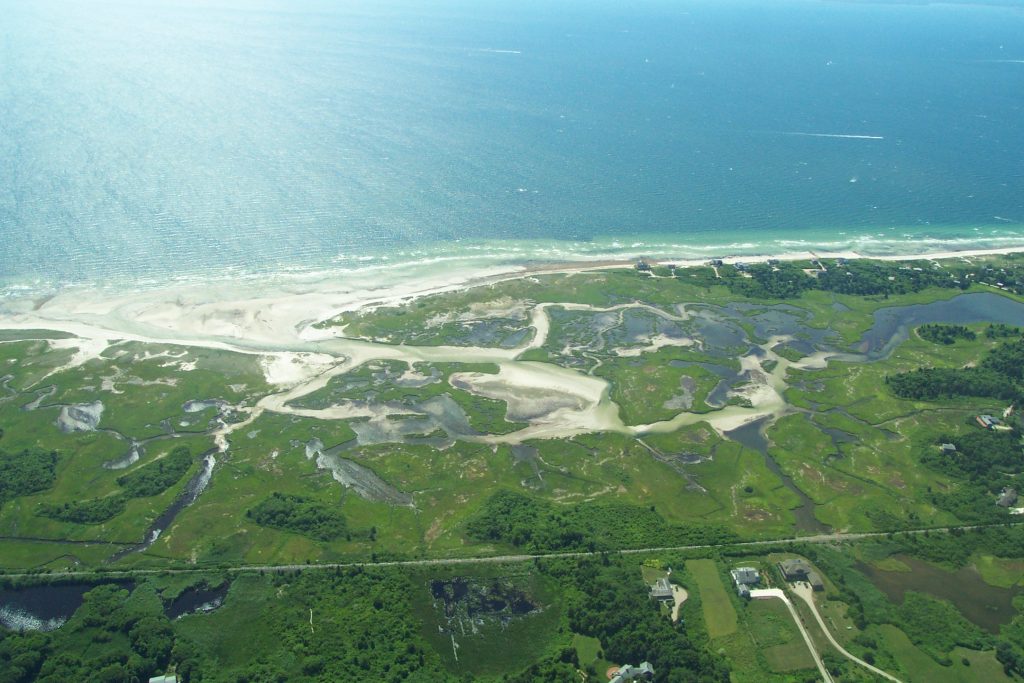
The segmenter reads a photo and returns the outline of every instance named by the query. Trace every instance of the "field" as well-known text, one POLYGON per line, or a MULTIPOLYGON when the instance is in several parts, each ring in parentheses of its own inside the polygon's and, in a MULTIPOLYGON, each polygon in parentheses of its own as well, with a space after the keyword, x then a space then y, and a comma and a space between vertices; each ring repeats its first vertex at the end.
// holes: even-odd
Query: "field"
POLYGON ((691 560, 686 563, 686 569, 696 582, 701 598, 705 623, 709 637, 713 639, 734 633, 737 628, 737 616, 731 600, 722 582, 717 564, 710 560, 691 560))

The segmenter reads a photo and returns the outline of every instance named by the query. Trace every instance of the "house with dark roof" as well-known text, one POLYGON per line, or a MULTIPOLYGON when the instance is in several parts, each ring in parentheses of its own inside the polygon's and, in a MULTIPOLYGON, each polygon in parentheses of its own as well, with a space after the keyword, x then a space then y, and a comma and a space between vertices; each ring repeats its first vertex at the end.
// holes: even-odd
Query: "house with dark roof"
POLYGON ((976 420, 980 426, 986 429, 991 429, 999 424, 999 420, 991 415, 977 415, 976 420))
POLYGON ((801 558, 793 558, 779 562, 779 567, 785 579, 790 582, 806 582, 810 584, 814 591, 824 591, 824 584, 817 572, 811 566, 807 561, 801 558))
POLYGON ((672 601, 674 600, 671 584, 667 578, 659 578, 651 588, 650 595, 651 599, 662 601, 672 601))
POLYGON ((1017 503, 1018 499, 1018 494, 1015 489, 1006 486, 1002 491, 997 501, 997 505, 1001 507, 1010 507, 1017 503))
POLYGON ((755 568, 749 567, 740 567, 730 571, 738 593, 742 597, 749 597, 750 587, 758 585, 761 579, 759 573, 755 568))

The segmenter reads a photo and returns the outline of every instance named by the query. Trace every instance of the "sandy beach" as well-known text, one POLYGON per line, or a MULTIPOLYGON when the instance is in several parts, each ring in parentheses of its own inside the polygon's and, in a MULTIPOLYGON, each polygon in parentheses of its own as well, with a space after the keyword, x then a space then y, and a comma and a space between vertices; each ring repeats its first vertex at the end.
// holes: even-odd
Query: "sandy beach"
MULTIPOLYGON (((618 406, 610 401, 608 382, 558 365, 518 361, 520 353, 543 344, 549 328, 546 304, 534 307, 524 325, 534 324, 538 333, 517 348, 421 346, 377 343, 338 336, 338 329, 320 329, 314 324, 345 311, 403 303, 431 294, 550 273, 581 273, 633 266, 635 259, 542 264, 511 264, 506 268, 435 271, 433 278, 404 277, 393 271, 391 281, 327 275, 257 283, 226 283, 218 287, 198 284, 134 292, 87 291, 76 287, 39 299, 5 300, 0 315, 0 330, 56 330, 78 337, 50 342, 56 347, 76 350, 67 364, 55 372, 83 364, 120 340, 229 350, 258 356, 267 382, 279 390, 260 400, 244 422, 224 426, 216 436, 225 448, 231 435, 267 411, 324 419, 382 416, 377 411, 346 404, 327 410, 301 410, 288 403, 323 387, 334 377, 371 360, 495 363, 499 368, 498 375, 463 374, 458 377, 475 394, 506 400, 512 418, 530 423, 526 428, 510 434, 476 437, 487 443, 521 443, 524 439, 562 437, 601 430, 635 434, 673 431, 685 425, 705 420, 721 434, 755 419, 779 415, 784 409, 785 371, 792 364, 771 351, 780 338, 761 346, 764 356, 777 363, 773 373, 762 373, 759 359, 752 356, 739 359, 752 381, 740 390, 749 406, 727 406, 711 416, 683 411, 672 420, 628 427, 620 418, 618 406)), ((723 257, 723 261, 803 260, 813 258, 860 258, 857 253, 794 252, 774 255, 723 257)), ((1020 249, 979 250, 894 256, 885 260, 970 258, 1024 251, 1020 249)), ((706 264, 707 260, 643 258, 649 262, 689 266, 706 264)), ((806 367, 826 365, 825 356, 804 359, 806 367)), ((609 310, 575 303, 573 309, 609 310)))
MULTIPOLYGON (((579 261, 564 263, 524 263, 478 268, 452 265, 424 277, 422 272, 403 273, 401 265, 340 274, 324 273, 258 280, 189 284, 174 283, 166 287, 134 291, 91 290, 77 285, 45 296, 10 296, 0 301, 0 329, 17 330, 41 329, 60 331, 91 340, 118 339, 226 349, 255 353, 278 351, 314 352, 316 343, 334 335, 312 325, 347 311, 400 304, 423 296, 539 274, 588 272, 633 266, 637 258, 613 260, 579 261)), ((891 261, 930 260, 979 257, 1024 252, 1024 245, 1016 247, 892 255, 872 258, 891 261)), ((725 263, 800 260, 815 258, 865 258, 856 252, 802 252, 721 257, 725 263)), ((669 256, 643 256, 651 264, 672 263, 682 267, 706 264, 708 259, 674 259, 669 256)))

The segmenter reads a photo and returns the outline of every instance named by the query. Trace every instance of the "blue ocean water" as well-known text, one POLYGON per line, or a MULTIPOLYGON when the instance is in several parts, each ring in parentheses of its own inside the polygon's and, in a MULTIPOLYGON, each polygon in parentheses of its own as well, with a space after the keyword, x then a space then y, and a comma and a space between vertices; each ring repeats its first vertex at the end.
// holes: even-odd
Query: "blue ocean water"
POLYGON ((380 260, 471 258, 486 262, 604 256, 636 252, 672 256, 847 247, 874 253, 920 249, 1024 245, 1024 10, 1021 6, 790 1, 423 0, 151 0, 0 0, 0 282, 81 282, 350 266, 380 260))

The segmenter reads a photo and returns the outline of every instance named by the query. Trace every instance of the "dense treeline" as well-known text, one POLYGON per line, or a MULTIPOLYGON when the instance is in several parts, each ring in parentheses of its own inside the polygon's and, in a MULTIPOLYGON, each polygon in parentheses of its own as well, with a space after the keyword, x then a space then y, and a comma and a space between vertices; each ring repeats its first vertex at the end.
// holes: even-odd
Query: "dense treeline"
POLYGON ((782 299, 798 298, 805 291, 814 289, 850 295, 867 296, 886 296, 916 292, 931 287, 967 289, 971 281, 967 269, 955 266, 937 269, 928 264, 918 266, 863 260, 853 260, 846 262, 832 262, 825 271, 816 270, 815 276, 808 275, 798 264, 788 262, 753 264, 740 270, 727 266, 718 268, 723 278, 719 282, 726 284, 733 293, 753 298, 782 299))
POLYGON ((260 525, 303 534, 323 541, 327 541, 349 535, 346 520, 340 511, 319 501, 305 497, 276 492, 246 512, 246 516, 260 525))
POLYGON ((1014 382, 996 372, 986 368, 921 368, 908 372, 887 376, 885 382, 896 396, 907 399, 932 401, 951 398, 970 397, 992 398, 1003 400, 1015 400, 1021 392, 1014 382))
POLYGON ((724 527, 716 525, 682 526, 669 524, 654 509, 620 504, 582 504, 563 506, 537 499, 515 492, 503 490, 492 495, 480 510, 467 523, 466 529, 473 538, 483 541, 507 543, 516 547, 535 552, 570 550, 593 550, 629 547, 648 547, 672 545, 701 544, 734 540, 735 534, 724 527))
POLYGON ((193 460, 190 450, 183 446, 178 446, 167 455, 154 462, 118 478, 117 482, 124 490, 124 494, 130 498, 137 498, 154 496, 160 494, 180 480, 192 465, 193 460))
POLYGON ((1024 264, 1007 262, 998 267, 989 264, 945 263, 939 268, 929 261, 901 263, 856 259, 852 260, 831 259, 820 262, 827 267, 822 271, 815 262, 812 276, 795 263, 787 262, 760 263, 743 266, 719 265, 720 279, 710 268, 682 269, 676 271, 678 277, 707 286, 723 283, 734 293, 754 298, 782 299, 798 297, 805 291, 814 289, 856 296, 887 296, 917 292, 931 287, 965 290, 974 282, 989 284, 1019 294, 1024 294, 1024 264))
POLYGON ((1016 401, 1024 399, 1024 388, 1020 385, 1024 375, 1024 340, 1019 339, 1001 344, 988 352, 987 356, 975 367, 957 368, 920 368, 913 371, 886 376, 886 383, 896 396, 917 400, 935 400, 959 397, 977 397, 1016 401))
POLYGON ((1006 484, 1008 474, 1019 474, 1024 466, 1024 454, 1021 447, 1019 434, 1014 431, 1000 431, 976 429, 959 436, 941 436, 933 445, 925 446, 920 460, 933 469, 960 479, 966 479, 984 486, 991 491, 997 491, 1006 484), (942 443, 951 443, 957 448, 955 453, 942 452, 937 445, 942 443))
POLYGON ((39 507, 37 514, 62 521, 84 524, 96 524, 104 522, 123 512, 129 499, 149 497, 161 494, 180 480, 193 464, 193 458, 188 447, 180 446, 172 450, 168 455, 118 478, 117 482, 123 490, 101 498, 66 502, 62 504, 44 504, 39 507))
POLYGON ((83 524, 98 524, 106 521, 123 512, 126 506, 126 498, 118 493, 104 498, 65 502, 61 504, 45 504, 40 506, 36 514, 61 521, 83 524))
MULTIPOLYGON (((30 633, 20 634, 0 630, 0 680, 4 683, 62 683, 75 680, 85 680, 115 683, 132 680, 143 680, 165 669, 171 660, 175 647, 175 637, 170 623, 164 615, 161 600, 151 588, 143 587, 131 591, 116 584, 99 585, 85 594, 83 603, 68 623, 53 633, 30 633)), ((179 661, 179 669, 186 675, 190 668, 190 661, 179 661)))
POLYGON ((918 327, 917 332, 921 338, 936 344, 951 345, 960 339, 971 341, 976 339, 976 333, 965 326, 961 325, 933 324, 925 324, 918 327))
POLYGON ((55 452, 32 448, 16 453, 10 453, 0 450, 0 505, 15 497, 38 492, 50 488, 54 482, 58 457, 55 452))
POLYGON ((966 531, 954 530, 949 533, 940 533, 918 534, 907 536, 898 535, 886 540, 886 544, 891 544, 901 552, 925 560, 959 568, 968 565, 974 553, 981 552, 1003 558, 1024 558, 1024 527, 1016 526, 994 526, 966 531))
POLYGON ((985 331, 985 337, 989 339, 993 339, 1015 337, 1020 337, 1024 333, 1024 329, 1000 323, 988 325, 985 331))
POLYGON ((560 561, 542 565, 542 569, 559 578, 571 587, 572 598, 568 611, 570 626, 574 632, 598 638, 602 645, 605 658, 611 661, 636 664, 649 660, 655 671, 655 681, 662 683, 709 683, 729 680, 728 670, 722 661, 691 641, 684 624, 673 624, 648 597, 648 588, 639 578, 636 565, 629 561, 590 558, 577 562, 560 561))
POLYGON ((183 682, 222 681, 233 683, 283 683, 287 681, 317 681, 325 683, 352 679, 353 671, 362 679, 395 683, 408 680, 429 680, 452 683, 459 679, 444 672, 438 657, 424 641, 409 604, 409 578, 396 571, 367 572, 357 569, 331 574, 321 572, 238 579, 220 610, 170 623, 164 612, 164 603, 150 581, 137 586, 100 585, 85 594, 85 602, 63 627, 50 633, 0 631, 0 683, 52 683, 82 680, 118 683, 148 679, 174 666, 183 682), (311 629, 311 609, 316 625, 311 629))
POLYGON ((816 281, 794 264, 786 262, 775 265, 758 264, 748 267, 749 278, 738 274, 727 279, 730 290, 734 293, 753 298, 789 299, 799 297, 804 291, 814 288, 816 281))

